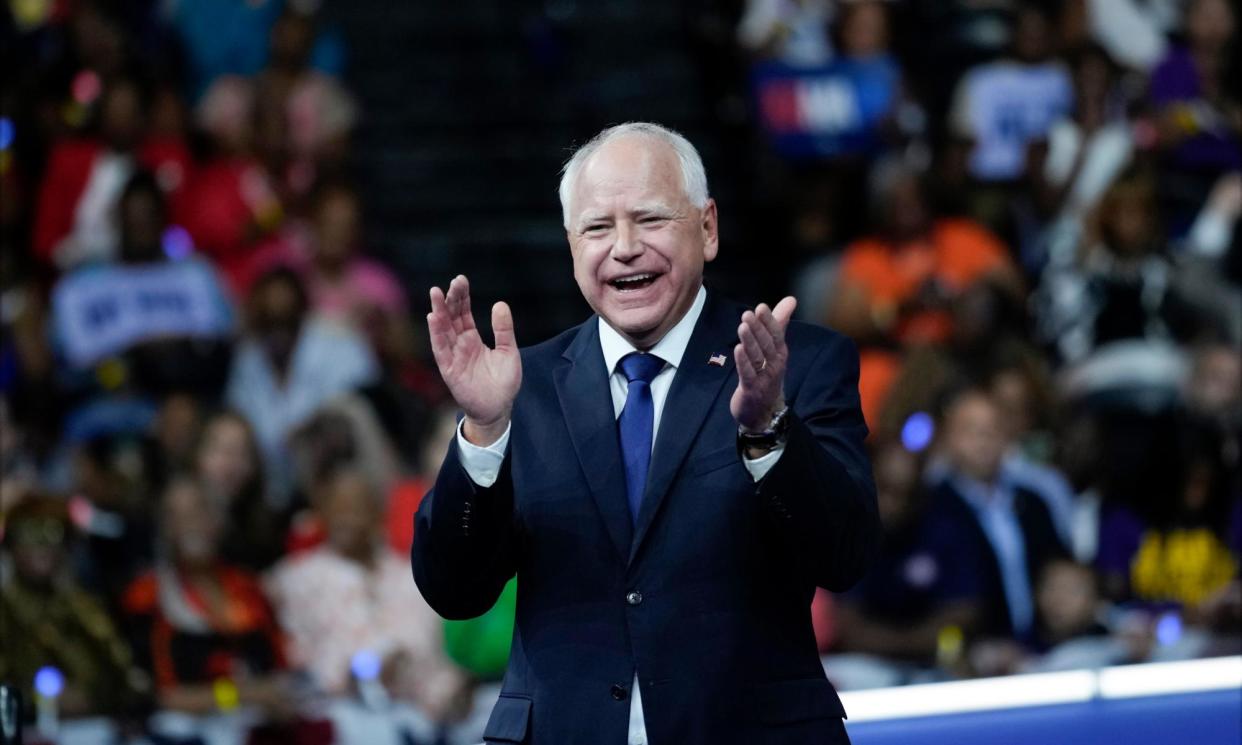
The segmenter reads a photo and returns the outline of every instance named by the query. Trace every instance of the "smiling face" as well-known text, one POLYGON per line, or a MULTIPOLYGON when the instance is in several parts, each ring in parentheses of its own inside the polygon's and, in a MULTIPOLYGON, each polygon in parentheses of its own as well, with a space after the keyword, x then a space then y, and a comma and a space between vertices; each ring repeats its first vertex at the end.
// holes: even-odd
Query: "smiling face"
POLYGON ((718 247, 716 205, 710 198, 702 208, 695 207, 686 195, 679 161, 673 147, 652 137, 631 133, 604 143, 583 165, 572 190, 567 230, 576 280, 587 303, 638 349, 650 348, 681 319, 693 302, 702 281, 704 263, 715 258, 718 247))

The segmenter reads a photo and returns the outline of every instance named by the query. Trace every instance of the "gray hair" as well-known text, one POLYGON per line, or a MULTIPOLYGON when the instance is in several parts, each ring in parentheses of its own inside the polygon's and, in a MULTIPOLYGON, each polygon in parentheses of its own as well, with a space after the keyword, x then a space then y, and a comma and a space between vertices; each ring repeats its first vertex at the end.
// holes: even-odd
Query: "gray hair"
POLYGON ((637 135, 659 140, 670 146, 676 154, 680 165, 685 196, 695 207, 701 209, 706 206, 709 196, 705 169, 697 149, 680 133, 655 123, 645 122, 628 122, 604 129, 589 141, 576 150, 562 168, 558 192, 562 208, 564 225, 568 229, 570 216, 570 201, 577 178, 586 161, 605 144, 622 136, 637 135))

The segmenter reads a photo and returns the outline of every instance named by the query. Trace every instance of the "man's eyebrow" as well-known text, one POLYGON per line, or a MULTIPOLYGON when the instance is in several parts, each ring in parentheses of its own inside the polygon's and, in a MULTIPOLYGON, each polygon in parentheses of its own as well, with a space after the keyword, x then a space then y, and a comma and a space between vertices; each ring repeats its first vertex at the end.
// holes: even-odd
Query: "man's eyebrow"
POLYGON ((631 212, 632 215, 648 215, 652 214, 669 215, 674 215, 677 211, 672 205, 660 202, 653 202, 651 203, 637 205, 631 212))
POLYGON ((607 213, 596 211, 588 211, 581 214, 576 222, 576 226, 580 229, 588 225, 593 222, 607 220, 609 216, 607 213))

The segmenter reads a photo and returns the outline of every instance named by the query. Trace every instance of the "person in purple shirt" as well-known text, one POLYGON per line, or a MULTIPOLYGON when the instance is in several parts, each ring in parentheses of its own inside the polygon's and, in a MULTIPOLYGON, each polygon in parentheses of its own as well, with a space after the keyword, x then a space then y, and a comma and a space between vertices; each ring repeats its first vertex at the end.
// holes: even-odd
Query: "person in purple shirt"
POLYGON ((1218 175, 1242 169, 1242 108, 1234 86, 1229 85, 1229 47, 1236 27, 1235 12, 1227 0, 1194 0, 1187 5, 1184 24, 1185 44, 1173 46, 1151 75, 1148 96, 1156 120, 1160 148, 1164 152, 1166 170, 1193 193, 1193 198, 1174 205, 1176 233, 1188 226, 1218 175))
POLYGON ((1173 159, 1182 166, 1225 171, 1242 167, 1242 150, 1239 146, 1239 134, 1242 130, 1242 114, 1236 94, 1228 86, 1228 47, 1235 29, 1234 11, 1226 0, 1195 0, 1188 5, 1185 20, 1185 44, 1174 46, 1151 74, 1149 97, 1165 124, 1173 159))

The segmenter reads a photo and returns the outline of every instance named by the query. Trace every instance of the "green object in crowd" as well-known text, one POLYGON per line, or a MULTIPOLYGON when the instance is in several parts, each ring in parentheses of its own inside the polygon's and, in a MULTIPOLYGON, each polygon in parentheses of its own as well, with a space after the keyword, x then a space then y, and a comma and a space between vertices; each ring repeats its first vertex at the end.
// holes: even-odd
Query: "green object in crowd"
POLYGON ((488 611, 477 618, 461 621, 445 621, 444 631, 446 652, 455 663, 474 674, 480 681, 500 680, 507 666, 514 626, 516 603, 516 577, 508 582, 494 606, 488 611))

